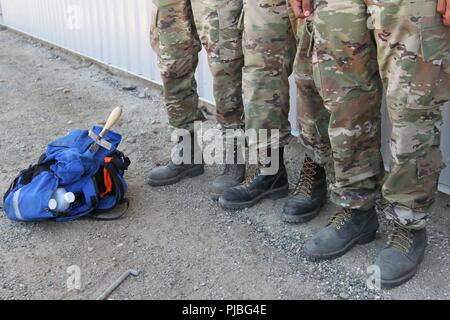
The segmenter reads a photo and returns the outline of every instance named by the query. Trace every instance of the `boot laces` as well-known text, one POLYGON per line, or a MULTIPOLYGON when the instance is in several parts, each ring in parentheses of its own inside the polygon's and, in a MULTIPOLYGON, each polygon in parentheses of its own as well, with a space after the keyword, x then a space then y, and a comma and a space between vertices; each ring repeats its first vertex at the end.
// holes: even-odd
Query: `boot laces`
POLYGON ((378 214, 391 215, 392 217, 392 214, 395 208, 393 204, 387 201, 381 197, 375 201, 375 208, 378 214))
MULTIPOLYGON (((394 228, 388 238, 387 246, 391 246, 396 248, 406 253, 408 253, 413 243, 413 237, 411 231, 403 226, 396 220, 391 220, 390 225, 394 228)), ((395 217, 395 205, 383 199, 376 200, 376 206, 378 213, 384 214, 388 216, 395 217)))
POLYGON ((387 245, 390 246, 394 247, 406 253, 408 253, 410 250, 413 243, 413 236, 411 231, 400 224, 394 220, 393 225, 393 231, 389 236, 387 245))
POLYGON ((261 165, 257 165, 250 174, 246 177, 242 183, 242 185, 248 186, 248 185, 252 184, 255 179, 261 174, 261 165))
POLYGON ((315 176, 317 173, 317 165, 313 160, 308 157, 305 157, 305 158, 302 169, 300 178, 295 191, 296 192, 293 193, 302 195, 306 197, 310 197, 312 192, 313 185, 315 176))
POLYGON ((339 211, 334 215, 330 218, 329 223, 328 225, 332 225, 333 226, 337 229, 339 230, 342 226, 344 226, 347 221, 349 221, 352 216, 352 212, 351 209, 345 208, 343 208, 343 209, 339 211))

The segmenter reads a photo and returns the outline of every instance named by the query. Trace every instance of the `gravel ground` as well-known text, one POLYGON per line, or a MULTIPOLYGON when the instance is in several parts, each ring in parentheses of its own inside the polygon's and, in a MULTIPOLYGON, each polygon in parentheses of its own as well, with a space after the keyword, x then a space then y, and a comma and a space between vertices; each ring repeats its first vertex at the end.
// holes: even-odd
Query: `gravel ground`
MULTIPOLYGON (((185 181, 175 186, 156 188, 148 187, 145 182, 147 173, 155 166, 165 161, 170 151, 169 129, 160 90, 141 80, 129 78, 12 32, 0 30, 0 164, 0 192, 4 193, 16 173, 36 160, 49 141, 75 128, 88 128, 105 117, 114 106, 122 105, 125 111, 124 118, 116 128, 125 138, 121 148, 134 162, 127 175, 131 205, 126 217, 120 221, 104 222, 81 220, 70 223, 45 222, 28 224, 11 222, 3 214, 0 218, 0 299, 91 299, 96 297, 125 270, 133 268, 143 271, 139 277, 128 280, 111 295, 112 299, 407 299, 450 299, 449 208, 445 206, 450 200, 450 196, 440 195, 436 211, 429 224, 429 250, 417 276, 407 284, 390 291, 371 291, 366 286, 366 270, 385 242, 386 224, 383 220, 377 240, 367 245, 356 247, 344 257, 331 262, 313 263, 306 260, 301 249, 306 240, 325 224, 335 208, 329 203, 318 218, 309 224, 298 226, 286 225, 279 220, 284 201, 265 201, 254 208, 238 212, 223 211, 208 197, 208 184, 222 168, 209 166, 203 176, 185 181), (81 289, 68 291, 66 284, 68 277, 67 268, 74 265, 81 268, 81 289)), ((302 157, 301 147, 295 142, 288 147, 287 164, 292 184, 296 181, 302 157)), ((214 127, 214 122, 208 121, 207 126, 214 127)))

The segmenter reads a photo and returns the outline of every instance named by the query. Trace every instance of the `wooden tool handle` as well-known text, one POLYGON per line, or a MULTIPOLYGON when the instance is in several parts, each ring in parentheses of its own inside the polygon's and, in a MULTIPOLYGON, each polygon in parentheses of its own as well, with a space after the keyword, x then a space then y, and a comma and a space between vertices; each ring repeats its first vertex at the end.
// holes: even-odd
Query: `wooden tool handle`
POLYGON ((99 136, 102 138, 103 138, 106 133, 119 121, 123 111, 122 107, 118 107, 113 110, 108 118, 106 123, 104 127, 99 136))

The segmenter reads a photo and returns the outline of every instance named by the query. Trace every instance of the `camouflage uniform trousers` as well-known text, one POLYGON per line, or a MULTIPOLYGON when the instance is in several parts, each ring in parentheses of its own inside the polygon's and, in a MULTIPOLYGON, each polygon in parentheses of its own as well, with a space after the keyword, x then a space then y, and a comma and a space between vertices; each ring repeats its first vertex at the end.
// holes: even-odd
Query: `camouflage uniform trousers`
POLYGON ((153 0, 155 6, 151 36, 152 46, 157 54, 163 83, 164 95, 170 124, 174 127, 187 129, 192 131, 194 121, 203 121, 204 117, 198 106, 199 102, 195 73, 198 63, 198 55, 203 45, 207 52, 210 69, 214 80, 214 95, 216 103, 217 119, 224 129, 235 129, 243 127, 242 76, 243 59, 242 46, 242 30, 237 26, 242 12, 242 0, 153 0))
MULTIPOLYGON (((333 97, 328 97, 327 103, 322 99, 321 82, 317 81, 318 77, 314 75, 317 70, 317 57, 313 57, 314 51, 314 19, 305 20, 297 19, 297 32, 298 46, 294 66, 294 75, 298 91, 297 102, 298 118, 301 128, 300 141, 305 148, 306 154, 316 162, 327 167, 329 177, 336 181, 331 194, 332 201, 340 205, 357 209, 367 210, 373 206, 379 193, 379 178, 382 172, 381 157, 379 151, 381 143, 380 126, 379 108, 381 101, 381 81, 377 75, 376 55, 372 55, 366 58, 373 71, 369 78, 372 82, 366 90, 371 92, 373 98, 369 100, 368 109, 374 109, 371 119, 376 126, 372 128, 370 134, 364 135, 360 132, 347 136, 343 142, 343 124, 351 120, 357 131, 367 126, 365 113, 356 117, 351 111, 338 110, 334 104, 333 97), (373 164, 363 153, 358 154, 351 146, 370 145, 375 145, 370 151, 375 155, 373 164), (350 168, 342 168, 340 164, 348 161, 365 169, 361 176, 354 176, 355 171, 342 173, 350 168), (341 132, 333 140, 333 132, 341 132), (341 203, 344 198, 345 203, 341 203), (313 64, 313 58, 316 65, 313 64)), ((353 89, 351 100, 353 105, 358 104, 358 91, 353 89)), ((355 109, 350 105, 350 110, 355 109)))
POLYGON ((312 36, 312 22, 294 18, 293 17, 292 21, 296 36, 297 42, 297 52, 294 63, 293 72, 297 89, 297 112, 298 120, 301 130, 299 139, 305 150, 306 154, 317 163, 323 166, 330 164, 332 159, 330 140, 328 134, 328 128, 330 120, 330 114, 325 107, 313 77, 312 52, 312 47, 313 41, 312 36))
POLYGON ((388 217, 412 229, 419 229, 425 226, 437 193, 438 178, 443 167, 442 155, 440 149, 441 106, 450 99, 450 29, 443 26, 442 17, 436 12, 437 0, 328 0, 317 2, 313 18, 314 30, 314 75, 326 107, 331 113, 329 133, 333 154, 336 182, 332 192, 332 200, 340 206, 362 209, 373 207, 373 196, 376 192, 376 181, 382 170, 379 149, 379 122, 380 88, 378 78, 379 73, 387 96, 387 108, 393 128, 391 139, 392 157, 390 171, 384 181, 382 189, 384 198, 393 209, 387 211, 388 217))
MULTIPOLYGON (((289 18, 287 0, 244 0, 244 8, 241 22, 243 26, 243 48, 244 54, 243 89, 246 129, 253 129, 258 130, 263 129, 270 130, 275 129, 279 130, 279 137, 271 136, 267 144, 273 147, 277 144, 284 147, 291 139, 291 129, 288 117, 290 104, 289 85, 288 79, 292 71, 292 66, 296 51, 295 39, 289 18)), ((259 147, 264 147, 264 142, 258 137, 259 147)))

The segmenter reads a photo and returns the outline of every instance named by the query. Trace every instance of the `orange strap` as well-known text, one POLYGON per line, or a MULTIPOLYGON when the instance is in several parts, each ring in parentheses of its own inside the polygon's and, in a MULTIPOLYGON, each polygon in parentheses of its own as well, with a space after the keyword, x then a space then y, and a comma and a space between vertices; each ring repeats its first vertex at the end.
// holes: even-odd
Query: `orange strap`
MULTIPOLYGON (((104 180, 105 188, 106 188, 105 192, 100 193, 100 197, 102 198, 106 196, 108 194, 112 192, 113 188, 113 184, 111 176, 109 171, 105 168, 104 169, 103 173, 104 175, 104 180)), ((111 163, 113 158, 111 157, 105 157, 104 162, 107 163, 111 163)))

